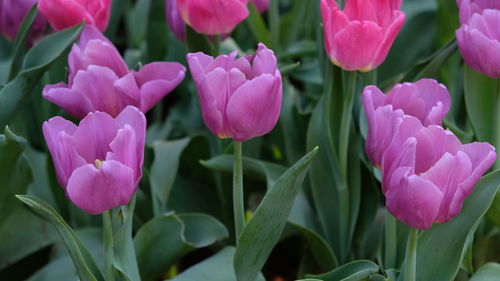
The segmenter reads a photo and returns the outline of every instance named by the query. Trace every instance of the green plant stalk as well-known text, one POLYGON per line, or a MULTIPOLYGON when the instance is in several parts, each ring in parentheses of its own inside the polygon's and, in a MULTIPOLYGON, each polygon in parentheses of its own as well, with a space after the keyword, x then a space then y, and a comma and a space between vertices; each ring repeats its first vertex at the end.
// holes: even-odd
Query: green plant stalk
POLYGON ((233 175, 233 201, 234 217, 236 237, 236 241, 237 241, 245 226, 244 198, 243 189, 242 154, 242 143, 234 141, 234 152, 233 175))
MULTIPOLYGON (((495 128, 493 128, 495 131, 495 142, 494 144, 497 149, 500 149, 500 110, 496 110, 496 119, 494 124, 495 128)), ((500 79, 497 79, 497 88, 496 107, 497 109, 500 108, 500 79)), ((497 160, 494 166, 494 170, 499 169, 500 169, 500 159, 497 159, 497 160)))
POLYGON ((416 281, 416 259, 417 249, 418 233, 418 229, 411 228, 409 233, 405 256, 404 269, 404 281, 416 281))
POLYGON ((396 264, 397 244, 397 232, 396 221, 394 217, 386 210, 385 215, 386 218, 384 228, 384 236, 385 240, 384 247, 384 266, 386 269, 391 268, 396 268, 396 264))
MULTIPOLYGON (((215 57, 219 56, 220 52, 221 39, 221 35, 219 34, 212 36, 212 40, 213 56, 215 57)), ((210 42, 210 39, 209 40, 210 42)))
POLYGON ((344 72, 347 73, 347 88, 345 92, 342 114, 341 119, 339 141, 339 159, 340 173, 343 181, 346 187, 348 183, 348 176, 347 172, 348 168, 348 158, 349 140, 349 136, 352 119, 352 112, 354 100, 355 91, 356 87, 357 73, 356 71, 344 72))
POLYGON ((111 217, 109 209, 102 214, 103 224, 103 232, 104 254, 105 262, 104 266, 105 268, 105 281, 114 281, 113 268, 113 235, 111 217))

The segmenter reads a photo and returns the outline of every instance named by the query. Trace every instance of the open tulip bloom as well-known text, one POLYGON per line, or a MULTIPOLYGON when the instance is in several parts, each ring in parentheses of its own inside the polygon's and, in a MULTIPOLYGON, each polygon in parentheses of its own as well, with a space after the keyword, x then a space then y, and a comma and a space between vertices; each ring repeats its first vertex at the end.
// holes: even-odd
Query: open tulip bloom
POLYGON ((54 117, 43 124, 43 132, 54 163, 58 181, 68 197, 75 205, 91 214, 99 214, 103 212, 128 203, 137 189, 139 181, 142 176, 142 168, 145 144, 146 120, 144 114, 134 107, 128 106, 115 118, 103 112, 89 113, 78 126, 60 117, 54 117))
POLYGON ((88 112, 100 111, 105 112, 116 117, 126 106, 131 105, 138 108, 143 112, 147 112, 158 102, 169 93, 185 78, 185 67, 179 63, 171 62, 156 62, 145 65, 138 71, 130 70, 113 44, 108 40, 93 26, 86 26, 81 36, 79 43, 74 45, 69 55, 69 73, 68 84, 62 83, 46 86, 42 93, 44 98, 56 104, 73 116, 80 119, 86 116, 88 112))

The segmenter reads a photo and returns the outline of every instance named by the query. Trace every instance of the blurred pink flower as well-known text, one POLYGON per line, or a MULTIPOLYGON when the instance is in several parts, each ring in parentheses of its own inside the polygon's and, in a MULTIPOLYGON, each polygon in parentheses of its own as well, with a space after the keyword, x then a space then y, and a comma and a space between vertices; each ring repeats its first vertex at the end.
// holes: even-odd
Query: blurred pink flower
POLYGON ((347 0, 343 12, 339 7, 335 0, 321 0, 321 9, 324 27, 324 36, 325 48, 328 55, 333 63, 346 70, 370 71, 380 65, 385 59, 397 35, 402 27, 405 20, 405 14, 399 9, 403 0, 347 0))
POLYGON ((266 11, 269 7, 269 1, 271 0, 251 0, 256 7, 259 12, 262 13, 266 11))
POLYGON ((137 189, 139 181, 142 176, 146 128, 146 117, 137 108, 128 106, 114 119, 108 114, 101 112, 90 113, 82 120, 78 126, 60 117, 53 118, 43 123, 43 131, 54 165, 59 183, 64 190, 67 196, 75 205, 91 214, 98 214, 103 212, 128 203, 137 189))
MULTIPOLYGON (((37 2, 37 0, 0 0, 0 32, 7 38, 11 40, 15 39, 22 22, 29 11, 37 2)), ((42 37, 46 29, 47 23, 43 15, 39 13, 36 18, 33 24, 29 35, 28 42, 31 43, 42 37)))
POLYGON ((236 58, 236 52, 215 58, 201 53, 192 53, 187 55, 187 60, 200 97, 200 102, 205 123, 212 133, 221 138, 230 137, 237 141, 245 141, 266 134, 272 130, 278 121, 281 107, 282 95, 282 80, 280 72, 277 66, 277 60, 273 52, 261 43, 254 56, 236 58))
POLYGON ((170 92, 185 78, 185 67, 179 63, 171 62, 155 62, 145 65, 138 71, 130 71, 118 51, 110 41, 106 38, 93 26, 85 27, 78 44, 74 44, 68 58, 69 62, 69 73, 68 84, 62 83, 45 86, 42 94, 44 98, 56 104, 75 117, 83 119, 89 112, 100 111, 106 112, 112 116, 116 116, 128 105, 135 106, 143 112, 147 112, 157 103, 170 92))

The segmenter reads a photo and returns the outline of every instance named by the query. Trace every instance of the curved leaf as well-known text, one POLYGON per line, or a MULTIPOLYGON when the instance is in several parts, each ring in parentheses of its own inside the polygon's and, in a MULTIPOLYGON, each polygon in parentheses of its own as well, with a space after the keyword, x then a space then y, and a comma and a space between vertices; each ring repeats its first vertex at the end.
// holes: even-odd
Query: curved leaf
POLYGON ((469 281, 495 281, 499 279, 500 277, 500 264, 498 263, 488 263, 479 268, 479 269, 472 277, 469 281))
POLYGON ((359 261, 354 261, 337 268, 330 272, 324 274, 318 275, 311 275, 307 278, 315 278, 326 281, 361 281, 367 279, 371 275, 377 273, 379 270, 379 266, 371 261, 365 260, 357 260, 359 261))

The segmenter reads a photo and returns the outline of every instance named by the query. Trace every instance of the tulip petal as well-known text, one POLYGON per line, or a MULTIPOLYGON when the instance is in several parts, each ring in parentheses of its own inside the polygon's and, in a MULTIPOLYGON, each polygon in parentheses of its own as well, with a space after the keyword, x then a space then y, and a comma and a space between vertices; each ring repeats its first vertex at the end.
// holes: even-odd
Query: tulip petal
POLYGON ((127 205, 136 189, 133 170, 126 166, 116 161, 104 161, 98 170, 93 164, 85 165, 75 170, 71 176, 68 182, 67 192, 68 196, 73 203, 80 208, 91 214, 99 214, 103 212, 114 208, 121 205, 127 205))
POLYGON ((49 101, 57 105, 63 109, 69 114, 77 118, 81 119, 85 117, 88 114, 86 113, 95 111, 95 109, 92 105, 89 99, 81 92, 77 90, 70 89, 65 83, 57 83, 59 84, 49 85, 45 86, 42 93, 42 96, 49 101))

